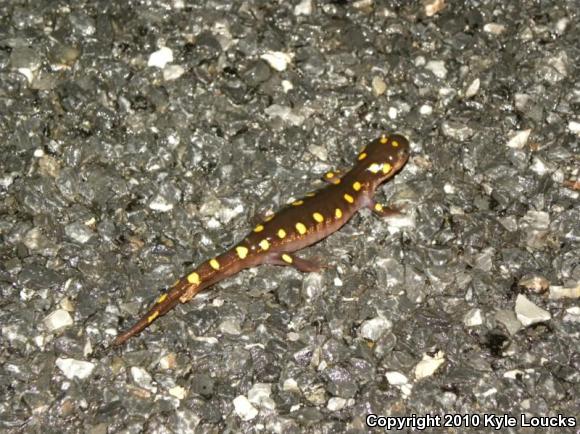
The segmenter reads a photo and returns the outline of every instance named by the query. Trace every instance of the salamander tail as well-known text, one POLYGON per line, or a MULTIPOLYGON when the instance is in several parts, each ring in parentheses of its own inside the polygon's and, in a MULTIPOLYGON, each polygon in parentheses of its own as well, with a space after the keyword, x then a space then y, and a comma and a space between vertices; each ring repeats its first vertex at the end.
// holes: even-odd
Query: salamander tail
POLYGON ((169 292, 162 295, 157 299, 155 303, 140 320, 131 327, 117 336, 112 343, 112 346, 118 346, 124 343, 133 336, 138 334, 159 317, 164 315, 175 307, 179 303, 182 296, 191 285, 186 279, 182 279, 173 286, 169 292))

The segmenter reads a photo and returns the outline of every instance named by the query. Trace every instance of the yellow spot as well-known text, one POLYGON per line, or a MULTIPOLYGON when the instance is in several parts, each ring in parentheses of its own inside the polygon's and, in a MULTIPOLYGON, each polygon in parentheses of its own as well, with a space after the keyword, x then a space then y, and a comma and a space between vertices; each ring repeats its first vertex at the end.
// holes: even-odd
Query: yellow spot
POLYGON ((198 285, 200 282, 200 278, 198 274, 199 273, 193 272, 187 276, 187 279, 190 284, 193 284, 198 285))
POLYGON ((249 251, 248 248, 247 248, 243 246, 237 246, 236 248, 236 252, 239 258, 241 259, 245 259, 249 251))
POLYGON ((359 191, 361 189, 362 185, 361 186, 360 182, 357 181, 353 183, 353 188, 355 191, 359 191))
POLYGON ((388 138, 386 136, 382 135, 380 139, 380 143, 382 144, 386 144, 388 142, 388 138))
POLYGON ((270 215, 266 217, 265 217, 264 221, 267 222, 268 222, 274 218, 275 214, 272 214, 270 215))
POLYGON ((382 172, 385 174, 389 173, 391 171, 392 167, 389 163, 385 163, 382 168, 382 172))
POLYGON ((217 271, 218 270, 220 269, 220 265, 216 258, 209 260, 210 267, 217 271))
POLYGON ((167 299, 167 294, 163 294, 157 299, 157 303, 161 303, 167 299))
POLYGON ((295 226, 298 233, 302 235, 306 233, 307 231, 307 230, 306 226, 302 223, 298 222, 295 226))
POLYGON ((267 239, 264 239, 260 241, 259 245, 261 249, 265 251, 269 249, 270 245, 270 244, 267 239))
POLYGON ((350 195, 348 194, 344 194, 344 198, 347 202, 352 204, 354 202, 354 198, 350 195))
POLYGON ((154 321, 159 315, 159 311, 155 311, 147 318, 147 322, 150 323, 154 321))
POLYGON ((308 197, 312 197, 316 196, 316 192, 310 192, 305 195, 308 197))
POLYGON ((324 219, 323 215, 317 212, 315 212, 314 214, 313 212, 313 217, 316 222, 321 223, 325 220, 324 219))
POLYGON ((398 147, 399 145, 399 143, 397 141, 393 141, 391 145, 394 147, 398 147))
POLYGON ((294 206, 298 206, 303 204, 304 203, 303 200, 299 200, 292 202, 293 207, 294 206))
POLYGON ((376 203, 374 207, 375 211, 380 212, 384 211, 383 210, 383 206, 379 203, 376 203))
POLYGON ((335 211, 335 216, 338 220, 339 219, 341 218, 343 214, 341 210, 342 209, 336 208, 335 211))
POLYGON ((362 153, 358 156, 358 159, 359 161, 365 159, 367 156, 368 155, 364 152, 362 153))
POLYGON ((277 236, 281 239, 285 238, 286 236, 287 235, 285 230, 283 229, 279 229, 277 232, 277 236))
POLYGON ((292 257, 290 255, 286 254, 282 254, 282 258, 284 262, 291 264, 293 261, 292 257))
POLYGON ((335 176, 333 172, 329 172, 325 174, 326 178, 330 179, 334 177, 335 176))
POLYGON ((254 232, 258 233, 259 232, 263 231, 264 230, 264 226, 260 224, 258 225, 254 228, 254 232))

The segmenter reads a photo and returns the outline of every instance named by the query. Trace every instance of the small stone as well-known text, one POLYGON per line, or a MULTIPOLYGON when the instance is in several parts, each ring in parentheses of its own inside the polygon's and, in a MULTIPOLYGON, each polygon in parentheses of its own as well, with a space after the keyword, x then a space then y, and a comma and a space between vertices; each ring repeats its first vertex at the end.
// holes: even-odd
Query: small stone
POLYGON ((153 198, 149 205, 149 208, 156 211, 165 212, 169 211, 173 209, 174 205, 161 195, 158 195, 153 198))
POLYGON ((327 149, 323 146, 316 145, 312 145, 309 147, 309 151, 320 160, 323 161, 327 161, 328 157, 327 149))
POLYGON ((56 366, 62 371, 66 378, 71 380, 75 378, 84 379, 90 376, 95 366, 94 364, 89 362, 68 358, 58 358, 56 361, 56 366))
POLYGON ((495 34, 493 35, 498 35, 504 32, 506 28, 504 25, 493 23, 489 23, 484 25, 483 30, 488 33, 495 34))
POLYGON ((294 7, 294 15, 298 16, 299 15, 311 15, 313 10, 313 1, 311 0, 302 0, 299 4, 294 7))
POLYGON ((530 134, 532 130, 527 128, 526 130, 516 131, 511 134, 513 134, 507 143, 506 146, 510 148, 518 149, 522 149, 526 144, 530 134))
POLYGON ((550 320, 551 316, 549 312, 545 310, 540 308, 530 301, 523 295, 519 294, 517 297, 515 305, 515 311, 517 319, 525 326, 528 326, 535 323, 544 322, 550 320))
POLYGON ((389 384, 396 386, 398 386, 408 384, 408 378, 403 374, 399 372, 395 371, 389 371, 385 373, 385 376, 389 384))
POLYGON ((130 372, 134 382, 140 387, 151 391, 155 394, 157 390, 157 387, 151 383, 153 380, 151 376, 145 369, 139 367, 133 366, 135 367, 131 367, 130 372))
POLYGON ((431 115, 433 111, 433 110, 432 106, 425 104, 423 104, 419 109, 419 113, 422 115, 431 115))
POLYGON ((571 298, 576 299, 580 298, 580 281, 576 286, 572 287, 554 286, 550 288, 549 298, 552 299, 571 298))
POLYGON ((576 306, 566 309, 566 313, 562 318, 564 322, 567 322, 580 323, 580 307, 576 306))
POLYGON ((341 410, 346 406, 347 400, 343 398, 337 397, 333 397, 331 398, 330 398, 327 405, 327 409, 331 411, 337 411, 341 410))
POLYGON ((148 67, 156 67, 162 69, 169 63, 173 62, 173 53, 171 49, 167 47, 162 47, 157 51, 152 53, 149 58, 148 63, 148 67))
POLYGON ((173 369, 177 366, 176 359, 177 361, 176 354, 174 353, 169 353, 162 357, 159 362, 159 367, 164 370, 173 369))
POLYGON ((179 78, 185 73, 185 69, 180 65, 167 65, 163 70, 163 77, 165 81, 170 81, 175 80, 179 78))
POLYGON ((446 77, 448 72, 445 66, 445 62, 440 60, 434 60, 427 62, 427 63, 424 68, 430 71, 437 77, 441 79, 445 79, 446 77))
POLYGON ((388 320, 382 317, 377 317, 370 320, 364 321, 361 326, 360 331, 360 336, 371 341, 377 341, 386 331, 392 327, 392 323, 388 320))
POLYGON ((66 310, 62 309, 57 309, 48 315, 44 320, 44 324, 47 329, 52 332, 71 325, 73 324, 73 320, 70 314, 66 310))
POLYGON ((271 394, 271 384, 265 383, 256 383, 248 392, 248 400, 253 404, 265 409, 272 410, 276 409, 276 404, 270 396, 271 394))
POLYGON ((569 131, 573 133, 573 134, 580 135, 580 121, 575 121, 571 120, 570 122, 569 120, 568 127, 569 131))
POLYGON ((278 105, 279 104, 273 104, 264 110, 267 115, 272 118, 279 118, 290 125, 299 126, 305 121, 305 117, 300 114, 295 113, 291 107, 278 105))
POLYGON ((233 399, 234 409, 236 413, 242 420, 247 421, 251 420, 257 416, 258 411, 245 396, 241 395, 233 399))
POLYGON ((415 370, 415 378, 418 380, 432 375, 445 361, 445 355, 442 351, 438 351, 433 357, 427 354, 424 354, 423 359, 416 365, 415 370))
POLYGON ((495 315, 495 320, 504 325, 510 335, 514 335, 522 328, 522 324, 516 317, 513 311, 507 310, 499 310, 495 315))
POLYGON ((473 327, 481 325, 483 321, 480 309, 474 308, 467 312, 467 313, 464 317, 464 324, 468 327, 473 327))
POLYGON ((289 378, 291 379, 286 379, 283 384, 283 389, 284 391, 293 392, 299 392, 300 390, 298 386, 298 384, 295 379, 289 378))
POLYGON ((425 9, 425 13, 427 17, 430 17, 434 15, 440 11, 445 7, 445 0, 428 0, 424 5, 425 9))
POLYGON ((179 386, 176 386, 169 389, 169 394, 175 397, 180 400, 184 399, 186 395, 186 391, 183 387, 179 386))
POLYGON ((277 71, 285 71, 289 63, 291 63, 292 59, 291 55, 283 52, 276 51, 273 51, 262 54, 260 58, 267 62, 271 67, 277 71))
POLYGON ((375 96, 379 96, 384 94, 387 88, 385 81, 380 77, 375 75, 372 79, 371 85, 372 85, 373 92, 375 96))
POLYGON ((241 333, 241 327, 238 319, 225 319, 219 326, 219 330, 223 333, 224 333, 232 335, 240 335, 241 333))
POLYGON ((480 79, 478 78, 474 80, 473 80, 471 84, 468 87, 465 92, 465 97, 468 98, 472 97, 476 95, 480 87, 480 79))
POLYGON ((87 226, 80 222, 73 222, 65 227, 65 232, 68 237, 74 241, 80 244, 85 244, 91 239, 94 234, 87 226))
POLYGON ((538 293, 542 293, 546 291, 550 287, 550 283, 545 277, 541 276, 531 275, 533 276, 524 276, 518 283, 518 285, 534 292, 538 293))

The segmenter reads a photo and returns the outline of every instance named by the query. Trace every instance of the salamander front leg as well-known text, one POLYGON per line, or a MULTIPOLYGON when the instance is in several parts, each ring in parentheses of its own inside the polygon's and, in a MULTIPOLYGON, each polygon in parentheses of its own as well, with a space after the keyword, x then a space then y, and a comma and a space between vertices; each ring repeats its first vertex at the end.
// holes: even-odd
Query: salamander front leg
POLYGON ((316 272, 320 271, 326 267, 317 262, 312 260, 308 260, 297 257, 292 254, 288 253, 283 253, 281 254, 272 254, 265 263, 273 265, 288 266, 292 266, 298 270, 302 272, 316 272))
POLYGON ((336 170, 332 171, 328 171, 323 177, 323 181, 333 184, 339 184, 341 178, 343 174, 341 170, 336 170))
POLYGON ((391 207, 387 207, 383 205, 372 200, 367 207, 370 209, 376 214, 382 217, 385 217, 401 215, 402 213, 399 208, 391 207))

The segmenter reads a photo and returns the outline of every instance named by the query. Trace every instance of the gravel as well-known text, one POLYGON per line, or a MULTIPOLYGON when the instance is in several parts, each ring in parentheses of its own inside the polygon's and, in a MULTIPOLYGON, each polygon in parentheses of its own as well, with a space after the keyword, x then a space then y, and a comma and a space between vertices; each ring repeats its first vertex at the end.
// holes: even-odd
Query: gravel
MULTIPOLYGON (((505 431, 535 432, 521 426, 521 417, 577 416, 580 405, 579 299, 580 275, 580 31, 576 1, 403 2, 378 0, 265 2, 260 1, 56 2, 0 2, 0 215, 2 308, 0 312, 0 429, 6 432, 205 432, 364 433, 366 416, 467 415, 479 432, 496 432, 484 414, 517 417, 518 425, 505 431), (364 210, 338 233, 303 252, 328 264, 324 271, 306 276, 290 268, 265 266, 240 273, 174 310, 118 350, 107 347, 117 333, 132 323, 162 291, 196 264, 220 252, 245 235, 256 218, 321 185, 318 179, 326 170, 348 167, 361 146, 383 132, 399 131, 410 139, 413 155, 404 170, 378 194, 381 201, 402 207, 405 214, 385 221, 364 210)), ((576 432, 559 421, 541 432, 576 432)))

